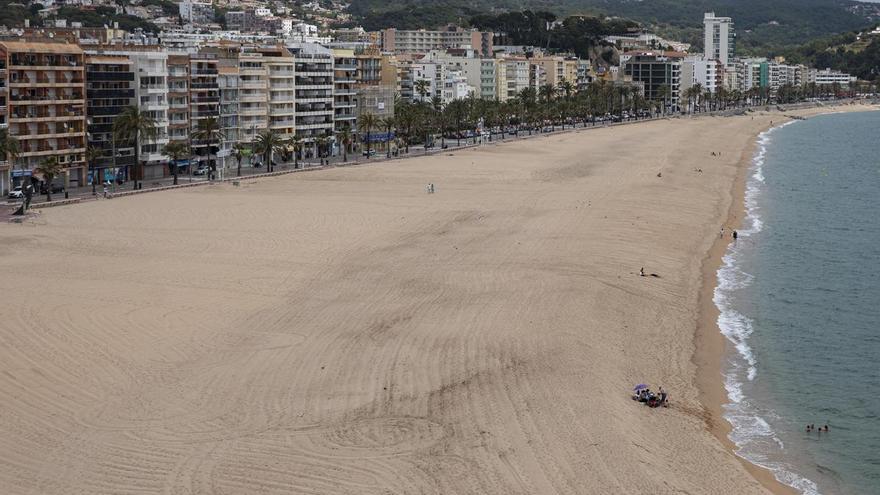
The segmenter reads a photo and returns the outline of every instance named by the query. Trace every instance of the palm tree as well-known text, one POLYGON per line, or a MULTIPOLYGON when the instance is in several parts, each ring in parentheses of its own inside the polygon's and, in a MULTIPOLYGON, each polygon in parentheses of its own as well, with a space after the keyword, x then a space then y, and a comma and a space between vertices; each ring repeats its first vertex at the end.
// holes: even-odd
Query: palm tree
MULTIPOLYGON (((199 121, 197 128, 192 134, 192 139, 204 142, 208 145, 208 154, 209 162, 211 162, 212 151, 213 145, 215 142, 219 145, 225 137, 218 120, 213 117, 209 117, 199 121)), ((212 167, 212 179, 213 177, 213 169, 217 167, 212 167)))
POLYGON ((232 149, 232 156, 236 159, 237 165, 237 176, 241 176, 241 164, 243 159, 248 153, 249 149, 247 144, 243 143, 236 143, 232 149))
POLYGON ((367 158, 370 158, 371 144, 371 133, 372 129, 376 128, 378 124, 378 119, 374 114, 367 112, 359 116, 358 121, 359 130, 365 133, 367 145, 367 158))
POLYGON ((337 138, 342 146, 343 154, 343 162, 347 162, 347 152, 352 140, 352 135, 350 127, 346 125, 338 132, 337 138))
POLYGON ((426 98, 429 91, 430 84, 428 80, 421 79, 414 82, 414 90, 418 93, 420 97, 420 101, 425 101, 426 98))
POLYGON ((20 152, 19 142, 16 137, 13 136, 8 133, 8 129, 4 128, 0 130, 0 155, 5 160, 9 162, 10 169, 14 169, 15 161, 19 158, 20 152))
POLYGON ((330 141, 329 136, 323 135, 318 137, 315 141, 317 154, 323 167, 324 163, 324 159, 327 154, 327 149, 329 145, 330 141))
POLYGON ((543 98, 545 103, 549 103, 552 100, 556 93, 556 88, 551 84, 544 84, 539 88, 538 95, 543 98))
POLYGON ((96 185, 98 178, 95 173, 94 164, 95 161, 102 156, 103 152, 101 149, 95 147, 89 146, 85 152, 85 159, 89 170, 92 171, 92 191, 93 195, 96 195, 96 185))
POLYGON ((284 143, 278 134, 273 130, 269 129, 259 134, 256 139, 254 145, 255 151, 262 155, 267 166, 267 172, 273 172, 272 161, 273 152, 281 152, 284 148, 284 143))
POLYGON ((662 85, 656 89, 655 99, 660 101, 661 103, 662 112, 665 114, 667 109, 668 99, 670 95, 670 87, 666 85, 662 85))
POLYGON ((301 137, 296 135, 292 135, 286 142, 286 147, 292 152, 294 160, 294 168, 297 169, 298 167, 298 160, 301 153, 304 145, 303 141, 301 137))
POLYGON ((53 179, 58 176, 64 168, 63 164, 59 163, 57 157, 53 156, 43 161, 37 169, 37 171, 43 175, 43 179, 46 184, 46 191, 47 201, 51 201, 51 192, 53 179))
POLYGON ((387 116, 387 117, 379 119, 378 126, 385 129, 387 138, 386 143, 386 158, 390 158, 391 154, 391 133, 395 128, 397 124, 396 119, 392 116, 387 116))
POLYGON ((173 184, 178 185, 178 167, 177 162, 183 158, 189 156, 189 148, 186 143, 179 141, 173 141, 165 146, 165 152, 171 159, 169 163, 169 167, 173 177, 173 184))
POLYGON ((565 98, 569 98, 573 93, 575 88, 573 84, 569 81, 563 78, 558 84, 558 90, 563 94, 565 98))
POLYGON ((116 118, 113 124, 113 132, 114 144, 117 140, 129 142, 134 141, 134 188, 136 189, 138 184, 138 180, 142 180, 142 166, 139 159, 140 146, 142 138, 153 139, 157 136, 157 124, 154 118, 146 111, 142 111, 135 106, 130 106, 125 108, 121 114, 116 118))
POLYGON ((695 106, 702 112, 702 99, 704 92, 703 88, 701 83, 696 83, 691 88, 693 96, 695 100, 695 106))

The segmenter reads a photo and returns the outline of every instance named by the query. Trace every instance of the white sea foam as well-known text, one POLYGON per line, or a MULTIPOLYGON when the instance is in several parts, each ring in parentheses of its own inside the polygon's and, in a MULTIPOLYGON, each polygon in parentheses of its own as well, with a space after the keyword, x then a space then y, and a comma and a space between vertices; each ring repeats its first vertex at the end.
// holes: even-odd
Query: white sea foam
MULTIPOLYGON (((725 371, 725 387, 730 403, 725 406, 725 417, 733 427, 729 437, 737 447, 737 454, 757 465, 771 470, 778 480, 808 495, 819 495, 818 488, 814 482, 797 474, 792 467, 778 460, 781 456, 775 455, 786 448, 764 417, 774 417, 773 411, 764 411, 750 401, 744 392, 744 384, 755 380, 759 370, 757 359, 749 343, 749 338, 754 331, 753 320, 733 307, 732 300, 735 293, 752 285, 755 276, 744 271, 739 263, 746 243, 733 243, 729 248, 717 273, 718 283, 713 295, 713 300, 719 310, 718 324, 722 333, 736 350, 725 371)), ((764 174, 765 157, 774 131, 795 121, 791 121, 766 131, 759 136, 752 164, 752 173, 746 186, 745 197, 746 218, 738 232, 739 239, 747 239, 763 230, 759 200, 766 181, 764 174)))

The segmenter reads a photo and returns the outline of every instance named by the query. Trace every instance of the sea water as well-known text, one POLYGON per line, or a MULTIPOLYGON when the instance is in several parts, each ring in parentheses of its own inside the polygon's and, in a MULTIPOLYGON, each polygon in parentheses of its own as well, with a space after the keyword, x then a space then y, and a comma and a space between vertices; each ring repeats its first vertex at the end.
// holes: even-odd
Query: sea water
POLYGON ((779 480, 807 494, 880 494, 880 112, 827 114, 778 126, 760 136, 747 183, 746 212, 737 239, 725 254, 714 299, 720 311, 719 326, 729 342, 724 372, 729 401, 724 414, 733 427, 731 437, 742 457, 772 470, 779 480), (806 432, 806 424, 829 425, 829 432, 806 432))

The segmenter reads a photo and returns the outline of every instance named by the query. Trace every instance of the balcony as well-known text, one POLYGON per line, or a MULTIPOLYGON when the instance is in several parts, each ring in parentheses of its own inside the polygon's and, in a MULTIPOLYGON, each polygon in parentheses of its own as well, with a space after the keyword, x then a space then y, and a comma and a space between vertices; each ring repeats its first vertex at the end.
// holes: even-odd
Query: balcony
POLYGON ((10 100, 15 106, 34 105, 51 105, 76 103, 81 104, 85 102, 82 96, 75 96, 59 95, 59 96, 36 98, 30 99, 10 98, 10 100))
POLYGON ((295 126, 295 120, 293 119, 287 119, 285 120, 273 120, 270 124, 272 127, 277 126, 290 127, 295 126))
POLYGON ((329 95, 334 88, 332 84, 305 84, 303 85, 297 85, 296 89, 305 91, 314 90, 327 90, 329 95))
POLYGON ((332 109, 325 109, 323 110, 311 110, 301 111, 297 110, 296 113, 297 116, 309 116, 328 115, 332 115, 335 111, 332 109))
POLYGON ((192 74, 197 75, 217 75, 219 71, 215 68, 197 68, 192 71, 192 74))
POLYGON ((89 89, 86 92, 88 100, 97 99, 121 99, 134 98, 135 94, 134 89, 89 89))
POLYGON ((130 72, 86 72, 86 80, 89 82, 116 82, 114 81, 129 82, 134 81, 134 74, 130 72))
POLYGON ((296 126, 297 130, 318 129, 332 129, 334 125, 333 122, 328 122, 324 123, 300 124, 296 126))

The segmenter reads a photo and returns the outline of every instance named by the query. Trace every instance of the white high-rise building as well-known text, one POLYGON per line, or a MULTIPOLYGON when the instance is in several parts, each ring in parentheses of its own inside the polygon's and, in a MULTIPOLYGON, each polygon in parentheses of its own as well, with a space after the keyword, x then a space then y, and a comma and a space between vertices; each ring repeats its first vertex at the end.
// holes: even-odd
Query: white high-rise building
POLYGON ((734 56, 735 40, 735 33, 731 17, 716 17, 714 12, 709 12, 704 14, 704 52, 705 58, 719 60, 725 67, 734 56))

